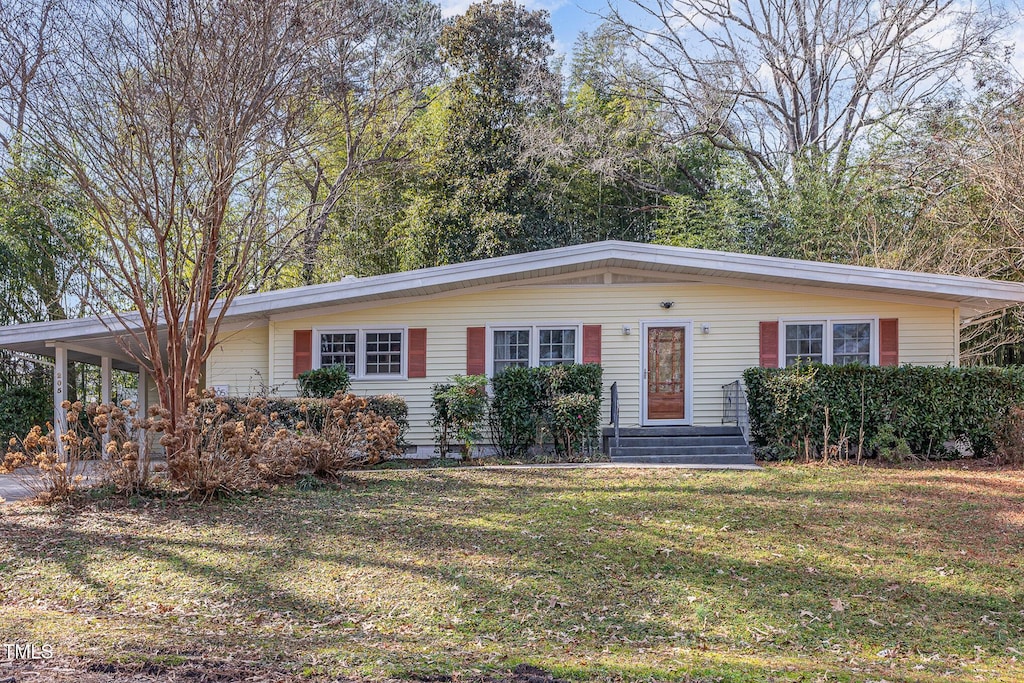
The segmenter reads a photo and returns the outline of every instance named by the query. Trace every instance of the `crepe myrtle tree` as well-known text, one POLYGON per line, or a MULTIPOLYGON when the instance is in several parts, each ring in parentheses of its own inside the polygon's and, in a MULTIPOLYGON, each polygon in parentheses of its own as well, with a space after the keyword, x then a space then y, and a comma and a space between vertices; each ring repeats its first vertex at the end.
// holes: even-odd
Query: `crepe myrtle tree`
MULTIPOLYGON (((55 22, 66 34, 61 58, 45 61, 44 89, 33 99, 28 137, 62 164, 85 203, 88 219, 104 245, 90 262, 94 284, 82 297, 144 371, 153 378, 168 423, 170 470, 178 477, 174 454, 188 436, 181 423, 191 394, 199 388, 202 369, 214 348, 230 303, 271 267, 291 224, 279 203, 281 167, 301 141, 302 105, 322 75, 307 57, 346 26, 351 5, 333 0, 123 0, 93 4, 71 22, 55 22)), ((69 0, 60 10, 73 16, 77 7, 69 0)))

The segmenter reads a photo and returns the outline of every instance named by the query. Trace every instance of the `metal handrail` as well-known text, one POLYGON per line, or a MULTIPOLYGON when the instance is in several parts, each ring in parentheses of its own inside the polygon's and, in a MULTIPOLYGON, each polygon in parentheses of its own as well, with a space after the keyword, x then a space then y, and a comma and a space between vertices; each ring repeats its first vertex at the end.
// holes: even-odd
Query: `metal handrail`
POLYGON ((745 439, 749 444, 749 417, 746 392, 740 379, 722 386, 723 394, 723 405, 722 424, 733 421, 740 429, 745 439))
POLYGON ((614 428, 614 446, 619 448, 619 400, 617 382, 613 382, 611 386, 611 406, 610 411, 611 423, 614 428))

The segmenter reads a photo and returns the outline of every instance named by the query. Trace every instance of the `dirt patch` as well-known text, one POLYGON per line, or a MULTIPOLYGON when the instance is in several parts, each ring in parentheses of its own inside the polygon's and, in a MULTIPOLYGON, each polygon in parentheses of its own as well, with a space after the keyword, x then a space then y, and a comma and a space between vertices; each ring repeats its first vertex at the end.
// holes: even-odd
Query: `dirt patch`
MULTIPOLYGON (((30 681, 42 683, 118 683, 130 681, 136 683, 288 683, 300 681, 308 682, 317 679, 258 667, 239 665, 223 662, 199 662, 170 666, 151 662, 133 663, 120 663, 74 660, 60 661, 0 662, 0 683, 26 683, 30 681)), ((545 670, 531 665, 521 664, 509 671, 494 673, 472 678, 435 675, 405 680, 417 683, 533 683, 568 683, 545 670)), ((365 679, 351 678, 331 678, 332 683, 367 683, 365 679)), ((396 678, 392 683, 400 683, 396 678)))

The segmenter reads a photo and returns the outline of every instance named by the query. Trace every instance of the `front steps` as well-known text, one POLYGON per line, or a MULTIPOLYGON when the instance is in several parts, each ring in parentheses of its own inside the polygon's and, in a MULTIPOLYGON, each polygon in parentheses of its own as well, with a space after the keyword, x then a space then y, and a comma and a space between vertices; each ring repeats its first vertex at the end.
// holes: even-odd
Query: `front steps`
POLYGON ((619 446, 614 444, 614 429, 608 428, 603 429, 603 444, 613 463, 681 464, 685 465, 718 466, 755 465, 751 449, 738 427, 724 426, 720 427, 641 427, 619 428, 619 446))

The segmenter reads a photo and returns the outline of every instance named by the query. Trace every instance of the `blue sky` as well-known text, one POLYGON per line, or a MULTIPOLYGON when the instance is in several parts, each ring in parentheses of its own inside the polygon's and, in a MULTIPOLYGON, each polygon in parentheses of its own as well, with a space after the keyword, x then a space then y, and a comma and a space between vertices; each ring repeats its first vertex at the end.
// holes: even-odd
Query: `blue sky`
MULTIPOLYGON (((637 16, 642 12, 626 0, 518 0, 530 9, 546 9, 550 14, 556 42, 555 48, 558 53, 569 54, 580 32, 594 30, 600 23, 599 15, 606 13, 610 1, 626 15, 637 16)), ((1003 39, 1016 47, 1012 61, 1018 72, 1024 73, 1024 23, 1016 21, 1009 28, 1003 39)), ((439 0, 444 16, 448 17, 463 13, 475 0, 439 0)), ((994 6, 1010 9, 1013 15, 1020 17, 1022 12, 1021 7, 1023 0, 990 0, 994 6)), ((965 9, 973 0, 963 0, 965 9)))
MULTIPOLYGON (((604 13, 608 9, 606 0, 524 0, 519 0, 530 9, 546 9, 550 14, 555 37, 557 53, 569 53, 580 31, 591 31, 601 23, 597 15, 604 13)), ((460 14, 475 0, 441 0, 440 3, 445 17, 460 14)))

